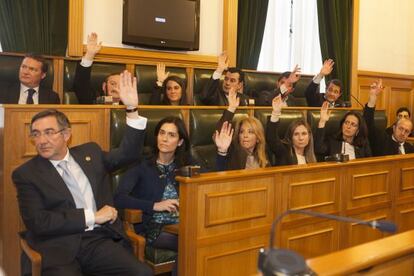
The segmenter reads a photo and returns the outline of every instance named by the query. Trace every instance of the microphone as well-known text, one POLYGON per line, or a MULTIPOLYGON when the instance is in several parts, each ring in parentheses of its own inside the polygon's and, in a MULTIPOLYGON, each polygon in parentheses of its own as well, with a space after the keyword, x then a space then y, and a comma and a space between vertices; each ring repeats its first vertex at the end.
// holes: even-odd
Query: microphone
POLYGON ((351 94, 350 95, 364 110, 365 106, 363 104, 362 105, 360 101, 359 103, 359 101, 356 97, 351 94))
POLYGON ((327 214, 306 210, 288 210, 277 216, 272 224, 270 236, 270 249, 268 250, 261 249, 259 253, 258 263, 258 267, 262 272, 264 276, 277 275, 281 274, 288 275, 315 275, 315 273, 308 268, 304 259, 304 258, 292 250, 274 248, 274 239, 276 226, 286 215, 293 214, 301 214, 309 216, 322 218, 361 225, 366 225, 384 232, 394 233, 397 231, 397 227, 393 222, 382 220, 366 221, 354 218, 327 214))

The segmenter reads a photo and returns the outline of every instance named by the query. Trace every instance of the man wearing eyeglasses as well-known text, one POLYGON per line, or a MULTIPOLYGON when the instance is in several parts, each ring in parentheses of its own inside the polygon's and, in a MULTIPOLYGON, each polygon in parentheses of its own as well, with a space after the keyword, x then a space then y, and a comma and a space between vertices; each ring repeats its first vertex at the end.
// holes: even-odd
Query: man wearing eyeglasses
MULTIPOLYGON (((68 142, 71 136, 71 126, 67 117, 61 112, 53 109, 42 111, 33 117, 30 126, 30 136, 39 154, 12 172, 12 177, 17 189, 17 196, 21 215, 27 230, 23 235, 31 247, 42 254, 42 275, 152 275, 151 269, 139 262, 130 251, 131 247, 123 229, 113 204, 112 195, 108 173, 128 164, 138 159, 142 150, 147 119, 138 115, 138 99, 135 78, 131 80, 131 74, 126 71, 121 75, 120 95, 122 100, 127 106, 127 127, 120 147, 107 153, 94 143, 88 143, 68 149, 68 142)), ((22 261, 22 275, 30 274, 30 266, 24 255, 22 261)))
POLYGON ((392 133, 390 134, 383 130, 376 129, 375 124, 374 116, 377 97, 383 89, 382 80, 379 80, 370 85, 369 99, 364 109, 364 117, 368 127, 369 135, 369 139, 373 153, 376 156, 414 153, 414 146, 407 142, 407 139, 412 131, 413 125, 410 119, 402 117, 395 122, 392 128, 392 133))
MULTIPOLYGON (((396 117, 397 121, 393 124, 386 129, 386 132, 390 135, 392 135, 394 126, 395 126, 396 122, 399 120, 403 118, 410 120, 411 120, 411 114, 410 110, 406 107, 400 107, 396 112, 396 117)), ((414 135, 414 134, 412 131, 409 136, 409 137, 413 137, 414 135)))
POLYGON ((342 94, 342 82, 338 79, 334 79, 330 80, 327 84, 326 91, 324 94, 319 92, 319 85, 323 78, 330 74, 333 70, 334 62, 332 59, 329 59, 324 61, 323 65, 320 71, 313 79, 309 84, 305 92, 305 96, 307 101, 308 106, 313 107, 321 107, 324 102, 328 100, 330 108, 344 106, 344 102, 340 98, 342 94))

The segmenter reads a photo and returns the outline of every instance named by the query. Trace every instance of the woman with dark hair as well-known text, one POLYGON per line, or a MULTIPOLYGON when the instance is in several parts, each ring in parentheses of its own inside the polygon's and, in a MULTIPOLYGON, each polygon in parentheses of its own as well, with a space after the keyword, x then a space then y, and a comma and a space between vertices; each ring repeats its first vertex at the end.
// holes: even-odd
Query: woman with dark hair
POLYGON ((186 88, 185 81, 177 76, 169 76, 169 72, 165 72, 165 64, 161 63, 157 63, 157 81, 153 92, 150 99, 150 105, 187 105, 186 92, 185 93, 186 88))
POLYGON ((276 165, 283 165, 304 164, 317 162, 314 152, 314 147, 312 134, 310 126, 303 120, 296 120, 291 123, 288 128, 284 139, 280 141, 279 132, 279 120, 281 113, 282 106, 284 105, 280 95, 273 99, 272 104, 273 110, 266 127, 266 140, 269 147, 275 156, 276 158, 276 165))
POLYGON ((238 98, 236 90, 232 88, 230 89, 228 98, 229 106, 224 112, 216 127, 216 132, 213 138, 217 147, 216 169, 219 171, 227 170, 242 169, 261 168, 269 166, 268 159, 266 153, 266 144, 263 126, 260 121, 253 117, 247 117, 237 121, 235 129, 232 128, 231 123, 235 112, 240 103, 240 98, 238 98), (233 138, 233 133, 235 134, 233 138))
POLYGON ((349 156, 349 160, 357 158, 370 157, 372 155, 368 140, 368 130, 365 121, 359 113, 354 111, 350 111, 346 113, 340 122, 340 126, 337 134, 330 137, 325 138, 325 126, 330 116, 330 112, 328 109, 328 102, 324 102, 321 109, 320 116, 320 120, 315 135, 315 153, 324 156, 331 156, 337 154, 344 154, 349 156))
POLYGON ((143 212, 143 224, 134 225, 137 233, 143 233, 148 244, 156 248, 160 248, 178 251, 178 236, 163 231, 163 225, 176 224, 179 222, 178 212, 179 206, 179 184, 175 179, 175 170, 190 163, 189 147, 190 148, 188 135, 183 121, 177 117, 166 117, 159 122, 156 127, 154 133, 155 144, 153 156, 127 171, 121 180, 114 197, 115 207, 120 208, 141 209, 143 212))

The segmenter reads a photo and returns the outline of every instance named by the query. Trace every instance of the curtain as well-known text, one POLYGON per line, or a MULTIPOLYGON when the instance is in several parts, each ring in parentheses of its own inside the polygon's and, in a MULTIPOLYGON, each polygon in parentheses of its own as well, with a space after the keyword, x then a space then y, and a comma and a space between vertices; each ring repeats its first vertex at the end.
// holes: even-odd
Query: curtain
POLYGON ((282 72, 292 70, 297 63, 301 68, 303 74, 313 74, 318 73, 322 65, 319 39, 319 35, 317 11, 317 5, 316 0, 297 0, 293 1, 279 0, 269 0, 267 19, 259 61, 257 70, 282 72))
POLYGON ((68 0, 0 0, 0 39, 3 51, 18 52, 32 52, 49 55, 65 55, 66 51, 68 31, 68 0))
POLYGON ((317 0, 318 8, 319 34, 322 55, 322 59, 325 60, 329 58, 333 59, 335 63, 334 69, 330 76, 326 76, 330 79, 335 78, 342 80, 343 85, 342 94, 343 100, 349 100, 350 94, 349 90, 350 86, 351 63, 352 53, 352 36, 353 0, 317 0))
POLYGON ((263 36, 266 20, 268 4, 268 0, 238 0, 238 24, 237 39, 238 37, 237 46, 237 67, 247 69, 251 69, 256 70, 259 58, 263 36))

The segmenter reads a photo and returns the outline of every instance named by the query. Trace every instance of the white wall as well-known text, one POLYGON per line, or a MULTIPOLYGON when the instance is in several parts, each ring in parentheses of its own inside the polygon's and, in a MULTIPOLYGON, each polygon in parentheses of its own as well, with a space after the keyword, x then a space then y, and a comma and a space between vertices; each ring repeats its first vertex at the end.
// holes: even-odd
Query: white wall
MULTIPOLYGON (((84 0, 84 36, 83 41, 86 43, 87 34, 94 32, 98 33, 100 39, 105 46, 131 48, 135 48, 121 43, 122 39, 122 0, 84 0)), ((193 54, 212 55, 216 56, 220 53, 222 48, 223 10, 223 0, 200 0, 200 42, 199 51, 187 52, 193 54)))
POLYGON ((359 38, 358 69, 361 70, 414 75, 414 0, 360 0, 359 38))

